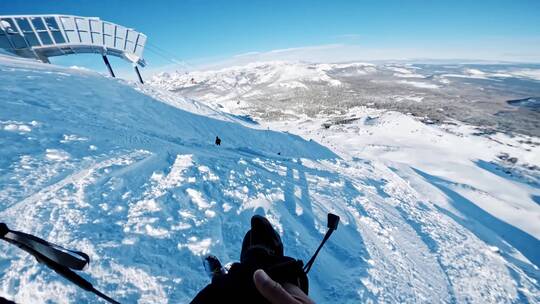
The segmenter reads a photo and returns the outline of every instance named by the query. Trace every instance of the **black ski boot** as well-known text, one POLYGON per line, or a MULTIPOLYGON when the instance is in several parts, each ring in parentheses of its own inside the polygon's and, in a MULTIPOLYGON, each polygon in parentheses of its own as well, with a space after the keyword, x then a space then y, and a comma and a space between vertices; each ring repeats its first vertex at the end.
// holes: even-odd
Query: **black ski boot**
POLYGON ((268 220, 264 216, 256 215, 251 218, 251 229, 246 234, 243 240, 240 261, 241 263, 245 263, 249 255, 254 251, 261 251, 261 254, 276 257, 283 257, 284 253, 283 244, 279 235, 273 228, 268 220))

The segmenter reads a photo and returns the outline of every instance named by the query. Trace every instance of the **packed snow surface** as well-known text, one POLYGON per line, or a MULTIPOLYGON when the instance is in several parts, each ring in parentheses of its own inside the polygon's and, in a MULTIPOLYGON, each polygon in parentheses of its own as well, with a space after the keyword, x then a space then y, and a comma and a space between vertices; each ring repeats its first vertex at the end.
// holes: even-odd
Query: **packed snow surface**
MULTIPOLYGON (((538 138, 495 133, 488 136, 475 135, 472 127, 463 124, 425 125, 413 117, 396 112, 357 107, 348 111, 345 123, 330 116, 312 118, 303 116, 257 124, 156 87, 140 86, 79 69, 64 68, 1 57, 0 62, 0 217, 10 228, 31 233, 61 245, 87 252, 93 260, 84 274, 100 290, 123 303, 186 303, 209 282, 202 265, 202 257, 211 252, 225 263, 238 260, 242 239, 252 214, 264 214, 281 234, 287 255, 308 260, 326 231, 326 213, 333 212, 341 216, 341 225, 323 249, 310 274, 310 296, 318 303, 535 303, 540 302, 540 191, 536 167, 540 166, 538 138), (212 143, 216 135, 223 140, 219 148, 212 143)), ((0 295, 21 303, 94 303, 96 296, 80 290, 15 247, 2 243, 0 247, 0 295)), ((295 86, 308 79, 337 86, 324 67, 299 73, 279 64, 279 73, 268 72, 273 84, 295 86)), ((364 64, 349 66, 364 71, 374 67, 364 64)), ((414 73, 403 70, 392 71, 406 76, 414 73)))

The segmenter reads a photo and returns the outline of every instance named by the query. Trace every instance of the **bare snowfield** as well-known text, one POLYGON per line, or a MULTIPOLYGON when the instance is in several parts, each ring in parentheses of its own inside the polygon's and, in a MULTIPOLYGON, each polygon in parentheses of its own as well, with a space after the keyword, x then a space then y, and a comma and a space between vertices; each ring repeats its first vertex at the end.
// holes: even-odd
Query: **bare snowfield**
MULTIPOLYGON (((186 303, 209 281, 201 263, 203 255, 213 253, 226 263, 238 260, 242 238, 253 214, 265 214, 284 238, 285 254, 307 260, 323 236, 327 211, 340 215, 342 224, 321 253, 310 274, 310 296, 318 303, 540 303, 540 216, 538 168, 540 164, 539 139, 533 136, 498 133, 478 135, 475 127, 461 123, 429 125, 412 116, 393 111, 354 106, 344 113, 307 115, 292 109, 280 119, 251 122, 237 112, 224 113, 213 103, 202 103, 163 89, 176 87, 173 82, 142 86, 84 71, 1 57, 0 62, 0 219, 13 229, 34 234, 64 246, 87 252, 93 260, 85 273, 98 289, 125 303, 186 303), (223 138, 222 147, 212 145, 216 134, 223 138)), ((0 246, 0 295, 22 303, 89 303, 98 299, 73 286, 20 250, 2 242, 0 246)), ((293 83, 316 82, 333 87, 329 67, 294 71, 278 65, 259 75, 266 85, 292 82, 292 90, 303 90, 293 83)), ((207 76, 228 95, 226 82, 240 90, 253 85, 254 78, 235 78, 226 70, 224 79, 207 76)), ((367 76, 373 64, 348 64, 337 68, 364 71, 367 76)), ((187 75, 181 84, 192 83, 187 75)))

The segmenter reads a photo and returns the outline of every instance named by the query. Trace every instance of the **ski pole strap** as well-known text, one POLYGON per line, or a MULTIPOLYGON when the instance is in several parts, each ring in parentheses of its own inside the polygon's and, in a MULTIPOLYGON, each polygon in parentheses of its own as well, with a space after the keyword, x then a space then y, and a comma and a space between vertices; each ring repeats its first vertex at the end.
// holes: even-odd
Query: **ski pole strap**
POLYGON ((32 254, 34 253, 28 251, 27 248, 32 249, 32 251, 36 252, 61 265, 68 268, 76 270, 82 270, 90 261, 89 256, 83 252, 70 250, 48 242, 32 235, 7 229, 7 231, 1 238, 11 243, 32 254))

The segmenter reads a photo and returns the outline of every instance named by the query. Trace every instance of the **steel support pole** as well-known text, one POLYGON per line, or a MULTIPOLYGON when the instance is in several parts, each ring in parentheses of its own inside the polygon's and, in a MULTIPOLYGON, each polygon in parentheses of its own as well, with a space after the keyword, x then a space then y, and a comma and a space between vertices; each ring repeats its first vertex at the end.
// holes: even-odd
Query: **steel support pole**
POLYGON ((143 80, 137 65, 134 65, 134 70, 135 68, 136 73, 141 84, 144 84, 143 80))
POLYGON ((108 59, 106 55, 102 55, 103 60, 107 67, 111 76, 114 78, 115 78, 115 75, 108 59))

